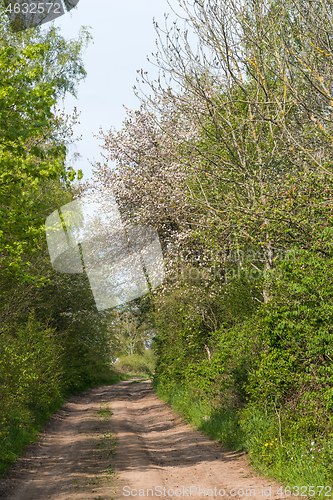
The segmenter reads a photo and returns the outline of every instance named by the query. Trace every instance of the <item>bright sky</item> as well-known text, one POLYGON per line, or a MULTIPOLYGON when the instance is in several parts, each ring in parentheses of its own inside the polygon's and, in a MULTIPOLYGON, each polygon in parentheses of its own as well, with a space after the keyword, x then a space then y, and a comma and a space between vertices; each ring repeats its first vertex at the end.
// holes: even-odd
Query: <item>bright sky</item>
POLYGON ((125 116, 123 105, 131 109, 137 109, 140 101, 135 97, 133 87, 136 83, 137 71, 142 68, 155 77, 158 71, 147 61, 147 56, 156 51, 155 41, 157 37, 152 21, 154 17, 160 25, 164 25, 164 13, 170 12, 170 17, 174 17, 166 0, 80 0, 77 8, 57 19, 54 23, 62 28, 62 35, 67 38, 76 37, 81 26, 90 26, 93 39, 83 57, 87 74, 86 80, 79 85, 78 100, 69 96, 65 101, 65 109, 69 114, 75 105, 81 113, 80 123, 75 129, 75 135, 82 135, 82 140, 77 143, 75 150, 81 154, 83 158, 74 165, 75 169, 82 169, 85 179, 91 176, 92 167, 89 161, 101 160, 99 144, 102 142, 93 137, 93 133, 97 134, 101 125, 105 132, 112 126, 119 129, 125 116))

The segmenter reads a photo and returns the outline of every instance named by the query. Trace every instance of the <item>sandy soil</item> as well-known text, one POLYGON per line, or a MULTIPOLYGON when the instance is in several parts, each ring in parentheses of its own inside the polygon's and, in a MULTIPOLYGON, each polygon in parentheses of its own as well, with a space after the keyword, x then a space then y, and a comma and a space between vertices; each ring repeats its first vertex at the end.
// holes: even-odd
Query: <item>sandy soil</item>
POLYGON ((199 497, 277 499, 286 497, 277 493, 281 485, 258 476, 251 468, 245 455, 228 451, 188 425, 154 394, 149 381, 133 380, 109 386, 101 386, 70 398, 61 410, 54 415, 37 441, 28 447, 24 455, 13 465, 6 478, 0 482, 0 498, 4 500, 106 500, 139 497, 159 497, 165 500, 178 497, 199 497), (110 417, 105 410, 107 403, 114 414, 110 417))

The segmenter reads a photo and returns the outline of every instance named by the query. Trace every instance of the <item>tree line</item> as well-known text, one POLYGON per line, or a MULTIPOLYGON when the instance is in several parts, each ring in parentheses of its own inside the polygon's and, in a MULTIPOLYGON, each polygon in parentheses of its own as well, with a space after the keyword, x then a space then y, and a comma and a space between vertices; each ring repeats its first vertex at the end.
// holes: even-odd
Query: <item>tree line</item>
POLYGON ((78 83, 85 75, 81 54, 90 37, 84 29, 77 40, 66 42, 55 28, 12 34, 1 16, 0 171, 0 261, 1 299, 0 374, 2 402, 0 413, 1 457, 3 468, 12 461, 39 426, 66 395, 102 381, 111 380, 110 364, 120 352, 132 355, 152 345, 157 357, 154 385, 158 393, 209 434, 232 447, 247 450, 256 468, 290 484, 332 484, 333 343, 332 338, 332 83, 332 0, 297 1, 179 0, 179 23, 156 27, 158 38, 153 60, 161 74, 154 82, 142 71, 136 91, 141 101, 138 111, 129 110, 121 130, 101 132, 105 159, 95 165, 94 181, 77 185, 82 175, 65 165, 77 113, 70 117, 57 111, 59 100, 66 92, 75 93, 78 83), (124 222, 152 226, 159 232, 167 275, 163 285, 143 298, 108 312, 97 312, 86 276, 56 273, 50 265, 43 224, 49 213, 92 189, 115 196, 124 222))
POLYGON ((96 164, 94 181, 81 189, 97 189, 115 194, 124 220, 130 223, 151 225, 158 231, 164 254, 167 276, 163 286, 151 293, 143 316, 155 334, 153 342, 158 361, 153 382, 159 394, 173 402, 202 428, 227 444, 247 450, 257 468, 282 480, 293 480, 295 484, 330 484, 333 478, 332 461, 333 348, 332 325, 333 302, 332 281, 332 116, 333 96, 332 1, 239 0, 179 0, 178 22, 162 27, 156 23, 157 49, 151 58, 160 71, 159 79, 151 81, 147 73, 141 72, 136 91, 141 103, 136 111, 128 110, 122 129, 102 132, 104 160, 96 164), (196 412, 200 406, 206 419, 201 420, 196 412))
POLYGON ((45 234, 45 219, 55 210, 74 199, 77 181, 83 174, 71 168, 68 153, 70 144, 76 140, 73 129, 79 115, 75 108, 71 116, 62 111, 61 99, 68 93, 76 95, 78 85, 86 76, 82 56, 91 36, 86 28, 82 28, 76 39, 67 40, 62 36, 59 28, 35 29, 12 33, 6 16, 1 11, 0 19, 0 338, 0 474, 21 453, 24 445, 32 440, 47 418, 63 404, 63 398, 98 383, 111 381, 117 378, 110 368, 111 352, 109 342, 107 316, 97 311, 86 275, 64 274, 55 272, 51 265, 45 234))

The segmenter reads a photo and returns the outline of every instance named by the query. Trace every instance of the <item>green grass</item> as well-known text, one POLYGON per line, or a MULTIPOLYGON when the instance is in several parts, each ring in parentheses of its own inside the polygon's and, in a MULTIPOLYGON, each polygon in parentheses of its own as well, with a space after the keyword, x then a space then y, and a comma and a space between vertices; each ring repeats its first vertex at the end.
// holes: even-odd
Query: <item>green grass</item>
MULTIPOLYGON (((306 435, 306 432, 298 432, 296 438, 293 429, 293 422, 282 421, 282 431, 280 436, 278 420, 274 414, 255 408, 248 408, 244 413, 240 422, 244 433, 244 448, 248 450, 252 464, 259 472, 272 477, 286 484, 294 486, 313 486, 317 488, 321 486, 331 486, 333 491, 333 441, 329 438, 317 438, 306 435)), ((314 495, 309 495, 313 498, 325 498, 323 492, 318 496, 319 488, 314 495)))
POLYGON ((116 446, 117 444, 116 435, 110 431, 106 431, 100 439, 98 446, 100 450, 101 454, 100 453, 100 458, 108 458, 116 454, 116 446))
POLYGON ((299 433, 298 438, 293 437, 286 421, 282 426, 281 441, 278 420, 274 414, 270 414, 257 408, 248 408, 242 412, 234 409, 212 408, 208 401, 201 401, 184 388, 174 387, 167 390, 156 383, 156 393, 161 399, 170 404, 175 411, 184 417, 211 438, 221 443, 229 449, 236 451, 246 451, 251 463, 255 470, 265 476, 276 480, 291 488, 291 496, 297 496, 297 487, 304 497, 317 499, 332 498, 333 486, 333 440, 324 438, 315 440, 304 433, 299 433), (327 489, 320 489, 321 485, 327 489), (313 489, 309 490, 310 485, 313 489))
POLYGON ((114 413, 110 410, 108 402, 103 405, 100 405, 100 410, 99 408, 98 414, 99 418, 107 420, 110 420, 113 414, 114 413))
MULTIPOLYGON (((37 439, 45 424, 55 412, 59 410, 63 405, 66 398, 73 394, 89 389, 93 385, 86 384, 80 387, 80 391, 76 390, 71 393, 66 391, 63 397, 49 403, 48 407, 43 409, 35 408, 25 408, 21 409, 17 408, 15 415, 11 417, 9 422, 5 421, 1 422, 0 435, 0 478, 6 473, 10 466, 22 453, 26 446, 37 439)), ((110 385, 128 378, 123 374, 113 370, 108 373, 104 373, 100 378, 96 378, 94 385, 110 385)), ((109 412, 105 409, 102 411, 104 416, 109 412)))
POLYGON ((143 354, 134 354, 131 356, 121 356, 119 361, 113 365, 118 371, 131 376, 152 377, 154 372, 156 362, 154 354, 151 350, 147 349, 143 354))
POLYGON ((156 392, 159 398, 171 405, 174 410, 181 415, 186 418, 200 430, 213 439, 219 441, 229 448, 240 451, 244 450, 244 437, 240 427, 239 420, 237 414, 232 410, 215 409, 211 407, 207 401, 200 401, 192 395, 190 391, 182 388, 174 388, 168 391, 164 391, 160 386, 156 386, 156 392))
POLYGON ((39 432, 43 429, 43 425, 47 422, 52 414, 60 409, 64 403, 64 398, 60 398, 52 402, 47 409, 34 409, 34 411, 28 410, 22 411, 18 411, 15 417, 10 420, 7 424, 3 423, 2 431, 0 434, 0 477, 2 477, 11 465, 19 456, 27 445, 37 439, 39 432))

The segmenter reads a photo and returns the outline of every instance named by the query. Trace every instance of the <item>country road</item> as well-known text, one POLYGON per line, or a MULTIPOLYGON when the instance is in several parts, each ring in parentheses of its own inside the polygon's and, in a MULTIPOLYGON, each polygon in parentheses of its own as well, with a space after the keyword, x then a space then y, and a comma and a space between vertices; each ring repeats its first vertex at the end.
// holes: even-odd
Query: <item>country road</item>
POLYGON ((258 476, 248 465, 245 455, 228 451, 188 425, 154 394, 150 382, 134 379, 107 386, 100 386, 70 398, 59 412, 54 415, 37 441, 28 447, 25 453, 13 466, 7 477, 0 481, 0 499, 5 500, 107 500, 140 497, 158 497, 163 499, 212 496, 219 498, 261 498, 280 499, 286 497, 277 494, 281 485, 258 476))

